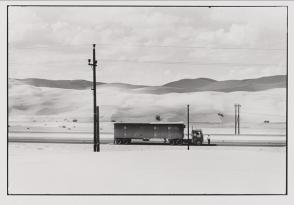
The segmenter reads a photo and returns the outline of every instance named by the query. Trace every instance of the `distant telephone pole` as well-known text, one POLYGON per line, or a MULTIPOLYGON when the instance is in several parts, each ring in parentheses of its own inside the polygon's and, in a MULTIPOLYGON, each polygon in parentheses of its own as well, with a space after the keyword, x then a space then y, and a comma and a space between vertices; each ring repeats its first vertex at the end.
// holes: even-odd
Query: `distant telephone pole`
POLYGON ((241 105, 239 103, 238 105, 238 134, 240 134, 240 109, 241 105))
POLYGON ((188 151, 189 149, 189 143, 190 145, 189 136, 189 123, 190 125, 189 120, 190 122, 189 117, 189 103, 187 106, 187 126, 188 136, 187 134, 188 140, 188 151))
POLYGON ((94 121, 93 125, 94 129, 94 137, 93 135, 94 141, 94 152, 100 152, 100 141, 98 138, 97 131, 97 127, 100 127, 98 126, 97 125, 97 117, 98 119, 97 113, 98 115, 97 111, 99 108, 97 110, 96 95, 96 69, 97 63, 95 49, 95 44, 93 44, 93 55, 92 62, 91 64, 91 59, 88 59, 88 65, 92 66, 93 72, 93 86, 92 90, 93 90, 93 108, 94 116, 93 114, 94 121))
POLYGON ((235 114, 234 112, 235 116, 234 114, 235 120, 234 124, 235 126, 235 136, 237 133, 237 103, 236 105, 235 103, 234 108, 235 114))
POLYGON ((240 104, 236 104, 234 105, 235 109, 235 135, 240 134, 240 109, 241 105, 240 104))

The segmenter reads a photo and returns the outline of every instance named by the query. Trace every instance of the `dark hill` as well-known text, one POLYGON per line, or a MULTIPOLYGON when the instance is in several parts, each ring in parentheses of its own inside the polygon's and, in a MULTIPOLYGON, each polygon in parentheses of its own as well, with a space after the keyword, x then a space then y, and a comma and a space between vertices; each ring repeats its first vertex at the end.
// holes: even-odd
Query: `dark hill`
MULTIPOLYGON (((80 90, 89 88, 92 86, 92 82, 84 80, 53 80, 34 78, 29 78, 25 79, 14 79, 20 83, 25 84, 37 87, 46 87, 53 88, 72 89, 76 89, 80 90)), ((98 85, 104 84, 104 83, 97 82, 97 86, 98 85)))
POLYGON ((257 91, 266 90, 274 88, 286 88, 286 75, 278 75, 276 76, 263 77, 254 79, 236 80, 217 81, 210 79, 205 78, 189 79, 184 79, 176 81, 163 85, 165 87, 181 89, 181 92, 186 92, 209 91, 229 92, 240 91, 257 91))
POLYGON ((177 88, 192 89, 196 87, 198 88, 206 86, 218 81, 216 81, 208 78, 198 78, 196 79, 182 79, 178 81, 171 82, 163 85, 165 87, 173 87, 177 88))
MULTIPOLYGON (((253 79, 237 80, 233 80, 217 81, 212 79, 206 78, 187 79, 183 79, 165 84, 161 86, 153 86, 135 85, 123 83, 107 83, 97 82, 97 87, 109 87, 122 88, 128 90, 132 90, 137 92, 157 94, 176 93, 194 92, 207 91, 230 92, 241 91, 259 91, 271 89, 276 88, 286 88, 286 75, 277 75, 275 76, 264 77, 253 79)), ((9 87, 18 84, 24 84, 39 87, 59 88, 64 89, 78 89, 76 90, 90 89, 92 85, 92 81, 82 80, 53 80, 33 78, 29 78, 25 79, 9 79, 9 87)))

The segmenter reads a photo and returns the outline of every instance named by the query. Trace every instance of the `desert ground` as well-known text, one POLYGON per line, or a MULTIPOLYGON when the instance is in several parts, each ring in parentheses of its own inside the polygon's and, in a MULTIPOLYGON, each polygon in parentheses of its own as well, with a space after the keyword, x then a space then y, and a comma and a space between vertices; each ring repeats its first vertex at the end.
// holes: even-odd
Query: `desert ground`
POLYGON ((269 129, 261 128, 250 129, 246 128, 241 129, 244 134, 238 136, 233 134, 233 129, 229 127, 216 127, 204 126, 205 139, 210 136, 212 143, 218 146, 191 146, 189 152, 186 146, 174 146, 161 144, 160 140, 155 144, 149 144, 113 145, 112 123, 103 123, 101 134, 101 152, 93 153, 91 123, 62 123, 66 128, 54 123, 45 122, 48 127, 44 126, 44 121, 25 124, 11 123, 9 135, 9 193, 14 194, 284 194, 286 186, 286 136, 283 129, 279 126, 273 126, 269 129))
POLYGON ((135 145, 123 145, 101 144, 101 152, 93 153, 91 144, 37 143, 9 143, 9 194, 16 194, 284 194, 286 185, 286 147, 266 147, 206 146, 194 146, 188 151, 186 146, 135 145))

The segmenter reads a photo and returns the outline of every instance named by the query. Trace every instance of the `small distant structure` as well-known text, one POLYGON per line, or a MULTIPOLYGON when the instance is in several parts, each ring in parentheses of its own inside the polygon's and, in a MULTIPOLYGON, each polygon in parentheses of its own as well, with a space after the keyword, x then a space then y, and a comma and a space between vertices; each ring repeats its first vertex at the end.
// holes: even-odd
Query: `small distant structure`
POLYGON ((156 121, 161 121, 162 119, 160 115, 158 113, 155 117, 156 121))
POLYGON ((77 122, 79 121, 76 119, 71 120, 76 123, 77 122))
POLYGON ((219 112, 218 114, 217 112, 217 115, 223 118, 224 116, 224 114, 219 112))
POLYGON ((265 125, 266 124, 270 123, 270 121, 268 120, 264 120, 265 125))

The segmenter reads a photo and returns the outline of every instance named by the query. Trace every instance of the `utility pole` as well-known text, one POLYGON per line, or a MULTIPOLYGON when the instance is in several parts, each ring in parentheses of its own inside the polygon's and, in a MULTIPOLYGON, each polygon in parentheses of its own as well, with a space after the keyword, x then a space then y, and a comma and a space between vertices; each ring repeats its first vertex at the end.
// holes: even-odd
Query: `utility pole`
POLYGON ((235 135, 240 134, 240 109, 241 105, 240 104, 236 104, 234 105, 235 109, 235 135))
POLYGON ((100 119, 99 106, 97 106, 96 109, 96 120, 97 126, 96 128, 97 132, 96 130, 96 134, 97 140, 96 138, 97 147, 97 151, 100 152, 100 119))
POLYGON ((237 104, 234 105, 235 111, 235 117, 234 115, 235 119, 235 136, 237 133, 237 104))
POLYGON ((189 143, 190 145, 189 135, 190 131, 189 133, 189 123, 190 125, 189 120, 189 103, 187 106, 187 126, 188 136, 187 134, 188 138, 188 151, 189 149, 189 143))
POLYGON ((91 59, 88 59, 88 65, 92 66, 93 72, 93 89, 92 87, 93 93, 93 108, 94 116, 93 114, 94 122, 93 124, 94 128, 94 137, 93 135, 94 141, 94 152, 99 152, 100 150, 100 146, 99 139, 97 139, 97 111, 96 106, 97 108, 96 97, 96 69, 97 63, 95 49, 95 44, 93 44, 93 53, 92 62, 91 64, 91 59))
POLYGON ((239 103, 238 105, 238 135, 240 135, 240 109, 241 105, 239 103))

